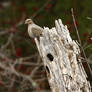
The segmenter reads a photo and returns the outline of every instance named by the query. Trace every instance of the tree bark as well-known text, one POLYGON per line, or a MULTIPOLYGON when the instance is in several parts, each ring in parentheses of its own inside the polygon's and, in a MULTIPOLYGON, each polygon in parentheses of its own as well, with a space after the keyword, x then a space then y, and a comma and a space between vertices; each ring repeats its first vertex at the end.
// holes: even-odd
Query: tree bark
POLYGON ((76 41, 72 40, 69 33, 69 29, 68 31, 66 24, 65 26, 63 25, 61 19, 55 21, 55 23, 56 27, 54 27, 51 29, 47 28, 49 27, 44 28, 43 36, 39 38, 41 39, 39 40, 35 39, 36 44, 41 57, 44 63, 44 65, 46 69, 48 79, 52 92, 91 92, 91 89, 89 81, 86 80, 87 76, 82 64, 81 59, 79 57, 80 50, 78 45, 76 41))

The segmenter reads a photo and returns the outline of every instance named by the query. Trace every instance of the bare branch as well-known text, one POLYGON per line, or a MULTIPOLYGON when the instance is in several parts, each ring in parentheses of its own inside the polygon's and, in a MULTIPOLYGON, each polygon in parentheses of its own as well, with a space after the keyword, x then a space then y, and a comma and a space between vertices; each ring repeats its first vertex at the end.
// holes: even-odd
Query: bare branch
POLYGON ((86 55, 82 45, 81 40, 79 35, 78 28, 77 28, 74 15, 73 8, 71 9, 73 21, 74 25, 78 38, 81 48, 82 51, 85 59, 87 63, 91 76, 92 76, 92 71, 90 65, 88 63, 86 55))

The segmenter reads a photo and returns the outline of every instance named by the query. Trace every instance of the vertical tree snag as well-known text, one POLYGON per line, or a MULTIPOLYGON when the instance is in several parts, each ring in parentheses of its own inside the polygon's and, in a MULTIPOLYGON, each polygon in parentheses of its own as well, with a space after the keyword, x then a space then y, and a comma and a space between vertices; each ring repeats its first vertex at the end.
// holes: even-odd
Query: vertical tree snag
POLYGON ((44 63, 45 68, 46 68, 48 80, 51 88, 52 90, 52 92, 91 92, 91 90, 90 83, 86 80, 87 76, 81 62, 81 59, 78 58, 80 51, 79 47, 75 41, 71 39, 69 32, 66 25, 65 26, 63 25, 61 19, 55 21, 55 23, 56 27, 51 28, 53 29, 45 28, 44 29, 43 35, 44 36, 40 37, 40 41, 38 41, 35 37, 35 41, 39 51, 41 57, 44 63))

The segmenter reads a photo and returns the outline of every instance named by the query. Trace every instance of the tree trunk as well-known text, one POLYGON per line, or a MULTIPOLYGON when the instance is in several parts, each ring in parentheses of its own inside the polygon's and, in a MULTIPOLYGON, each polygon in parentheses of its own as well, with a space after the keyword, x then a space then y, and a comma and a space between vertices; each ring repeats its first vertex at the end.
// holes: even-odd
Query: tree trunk
POLYGON ((69 33, 69 29, 68 31, 66 24, 65 26, 63 25, 61 20, 60 19, 55 21, 56 27, 51 28, 53 29, 45 28, 44 27, 43 37, 40 37, 40 40, 37 40, 35 37, 35 41, 39 51, 41 57, 44 63, 45 68, 46 68, 48 80, 51 88, 52 92, 91 92, 91 90, 90 83, 86 80, 87 76, 85 71, 81 62, 81 59, 79 57, 80 50, 78 45, 76 41, 72 40, 69 33))

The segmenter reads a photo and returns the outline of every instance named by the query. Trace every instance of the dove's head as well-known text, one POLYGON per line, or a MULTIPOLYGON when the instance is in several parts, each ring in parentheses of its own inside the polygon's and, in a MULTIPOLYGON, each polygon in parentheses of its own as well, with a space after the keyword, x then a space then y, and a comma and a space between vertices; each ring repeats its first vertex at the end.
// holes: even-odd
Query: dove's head
POLYGON ((26 19, 25 22, 25 24, 33 24, 33 23, 32 19, 26 19))

